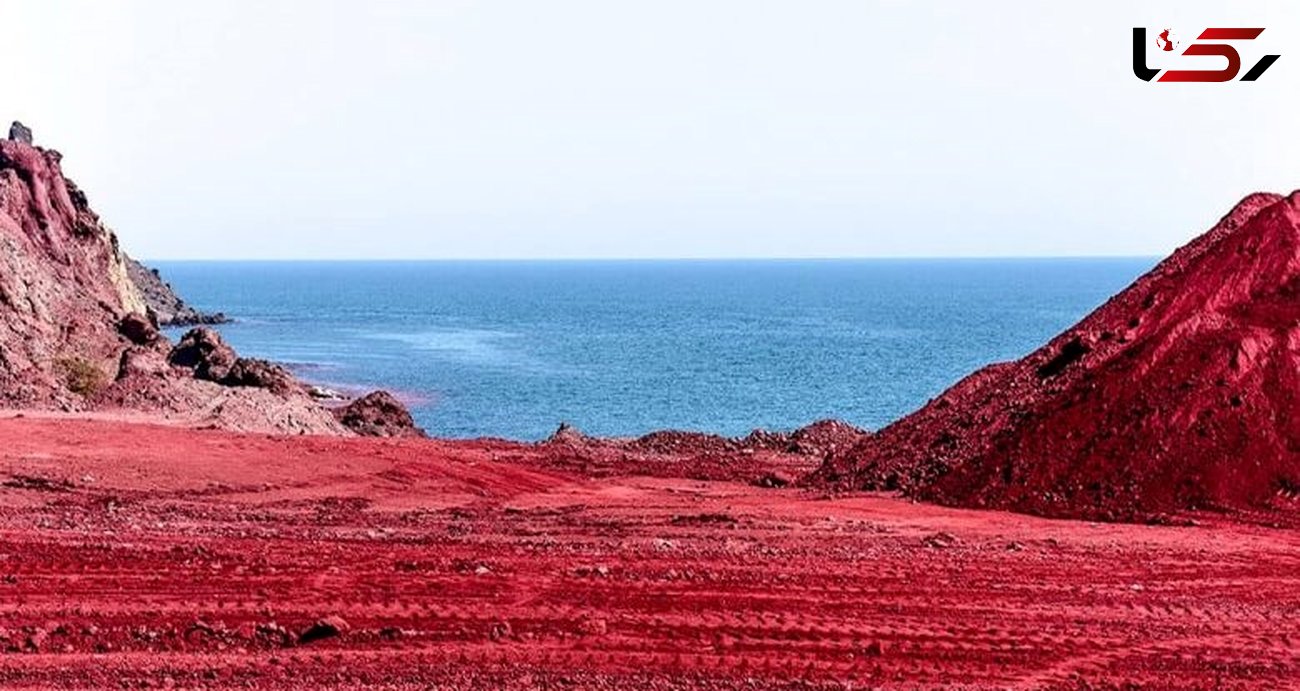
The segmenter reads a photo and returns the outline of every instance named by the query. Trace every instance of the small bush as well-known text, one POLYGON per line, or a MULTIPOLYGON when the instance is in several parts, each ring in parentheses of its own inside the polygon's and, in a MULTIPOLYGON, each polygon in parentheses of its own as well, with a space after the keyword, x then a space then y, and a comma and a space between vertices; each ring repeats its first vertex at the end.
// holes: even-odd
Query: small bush
POLYGON ((103 389, 108 383, 108 376, 96 365, 84 357, 64 357, 56 361, 57 366, 64 378, 65 385, 68 390, 83 396, 90 396, 103 389))

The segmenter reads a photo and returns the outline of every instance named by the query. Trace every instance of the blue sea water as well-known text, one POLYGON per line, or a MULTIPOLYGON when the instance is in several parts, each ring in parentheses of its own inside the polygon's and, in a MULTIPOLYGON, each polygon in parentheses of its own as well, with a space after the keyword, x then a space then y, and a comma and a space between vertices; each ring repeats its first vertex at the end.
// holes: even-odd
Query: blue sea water
POLYGON ((1070 325, 1155 263, 1142 259, 427 262, 156 262, 182 296, 201 309, 226 312, 238 321, 219 328, 240 353, 290 363, 304 378, 329 385, 389 389, 411 398, 417 422, 438 436, 540 439, 564 420, 598 435, 634 435, 665 427, 740 435, 754 428, 789 429, 830 416, 875 429, 912 410, 970 371, 991 362, 1019 357, 1070 325))

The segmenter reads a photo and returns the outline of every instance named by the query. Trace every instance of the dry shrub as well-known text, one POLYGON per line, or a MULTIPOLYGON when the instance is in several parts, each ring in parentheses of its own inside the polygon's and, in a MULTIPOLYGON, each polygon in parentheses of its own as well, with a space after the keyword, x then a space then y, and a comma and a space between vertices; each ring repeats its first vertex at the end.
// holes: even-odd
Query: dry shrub
POLYGON ((77 356, 60 357, 56 362, 56 366, 63 376, 65 386, 69 391, 84 396, 90 396, 100 391, 109 383, 107 374, 93 362, 83 357, 77 356))

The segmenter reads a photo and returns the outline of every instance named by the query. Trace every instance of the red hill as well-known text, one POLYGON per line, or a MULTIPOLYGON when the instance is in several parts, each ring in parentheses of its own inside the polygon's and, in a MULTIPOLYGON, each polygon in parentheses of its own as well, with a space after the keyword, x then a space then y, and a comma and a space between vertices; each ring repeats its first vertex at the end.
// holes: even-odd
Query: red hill
POLYGON ((900 489, 915 497, 953 505, 1002 508, 1045 515, 1130 520, 1189 509, 1254 507, 1286 501, 1300 486, 1300 194, 1253 194, 1242 201, 1211 230, 1182 248, 1073 327, 1020 361, 992 365, 972 374, 917 411, 827 461, 813 479, 845 488, 900 489))

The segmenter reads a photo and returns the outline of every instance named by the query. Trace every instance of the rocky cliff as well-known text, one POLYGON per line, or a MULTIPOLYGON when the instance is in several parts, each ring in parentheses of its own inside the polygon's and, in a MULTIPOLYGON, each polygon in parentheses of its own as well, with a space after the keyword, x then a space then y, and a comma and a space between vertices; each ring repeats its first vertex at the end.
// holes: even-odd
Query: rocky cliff
POLYGON ((85 195, 61 173, 59 152, 41 149, 16 139, 0 140, 0 401, 8 405, 71 404, 100 378, 97 373, 110 372, 121 344, 115 325, 124 315, 146 311, 141 293, 129 279, 116 238, 89 207, 85 195))
POLYGON ((90 208, 86 196, 62 173, 60 153, 33 145, 31 131, 15 122, 8 140, 0 140, 0 407, 75 410, 137 410, 189 424, 210 425, 234 430, 349 435, 351 430, 320 404, 286 370, 266 361, 239 357, 214 331, 194 330, 174 347, 158 329, 160 317, 167 323, 199 320, 170 289, 156 290, 162 279, 130 261, 119 248, 117 237, 90 208), (132 268, 149 273, 152 280, 132 281, 132 268), (151 291, 148 296, 140 291, 141 282, 151 291))
POLYGON ((123 255, 128 275, 141 294, 149 312, 160 326, 188 326, 221 324, 229 321, 225 314, 219 312, 213 313, 204 313, 187 304, 163 278, 159 270, 148 267, 127 255, 123 255))
POLYGON ((832 457, 812 480, 845 488, 898 489, 917 497, 954 505, 1003 508, 1053 516, 1134 520, 1191 509, 1292 505, 1300 487, 1300 246, 1300 194, 1255 194, 1244 199, 1211 230, 1188 244, 1074 326, 1020 361, 993 365, 970 375, 916 412, 832 457))

